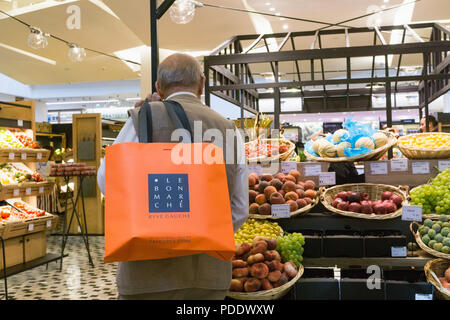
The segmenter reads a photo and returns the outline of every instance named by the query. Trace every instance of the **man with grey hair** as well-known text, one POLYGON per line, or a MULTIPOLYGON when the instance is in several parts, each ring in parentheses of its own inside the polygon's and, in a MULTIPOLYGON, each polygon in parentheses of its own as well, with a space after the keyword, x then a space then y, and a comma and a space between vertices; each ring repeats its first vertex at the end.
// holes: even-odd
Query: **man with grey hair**
MULTIPOLYGON (((244 148, 242 138, 234 124, 203 104, 200 99, 203 92, 205 81, 200 65, 193 57, 183 54, 173 54, 165 59, 159 66, 156 86, 159 97, 155 95, 149 97, 152 116, 152 142, 171 142, 171 135, 176 128, 172 121, 163 103, 155 100, 170 100, 178 102, 185 111, 191 127, 194 128, 193 142, 203 142, 194 140, 195 135, 204 138, 206 130, 211 129, 217 130, 222 134, 224 155, 232 149, 239 159, 234 158, 233 163, 225 163, 229 197, 231 206, 233 226, 235 233, 248 217, 248 181, 246 169, 244 148), (231 129, 235 133, 237 144, 234 138, 226 140, 227 134, 231 129), (201 121, 200 132, 194 132, 198 127, 193 122, 201 121)), ((201 300, 224 299, 231 282, 231 261, 223 261, 204 254, 197 254, 188 256, 166 259, 124 262, 118 263, 117 280, 119 299, 132 300, 154 299, 161 300, 186 299, 201 300)), ((139 123, 138 118, 140 108, 136 108, 130 111, 131 116, 127 121, 116 139, 115 143, 130 142, 138 142, 139 123)), ((103 160, 97 178, 100 189, 104 193, 105 166, 103 160)), ((216 144, 217 138, 212 141, 206 141, 216 144)), ((215 214, 213 207, 209 214, 215 214)), ((140 102, 138 107, 144 103, 140 102)))

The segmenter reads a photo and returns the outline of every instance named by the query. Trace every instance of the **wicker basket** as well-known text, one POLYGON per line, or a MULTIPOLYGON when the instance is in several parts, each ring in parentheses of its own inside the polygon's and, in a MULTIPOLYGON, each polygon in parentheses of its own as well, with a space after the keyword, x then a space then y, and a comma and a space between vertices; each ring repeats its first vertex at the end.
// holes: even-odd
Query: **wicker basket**
POLYGON ((240 300, 275 300, 279 299, 288 293, 291 288, 300 278, 304 272, 304 266, 300 265, 297 275, 287 283, 277 288, 272 289, 268 290, 253 292, 249 293, 243 292, 236 292, 228 291, 227 296, 233 299, 240 300))
POLYGON ((425 274, 427 279, 435 288, 435 295, 439 298, 445 300, 450 300, 450 291, 443 288, 438 278, 438 275, 443 274, 450 265, 450 261, 445 259, 435 259, 428 261, 424 268, 425 274))
POLYGON ((374 161, 379 159, 392 147, 396 144, 397 140, 394 134, 388 131, 382 131, 378 131, 384 134, 389 138, 387 144, 368 153, 356 156, 348 157, 341 157, 331 158, 319 157, 312 155, 305 150, 303 151, 308 159, 316 161, 329 162, 344 162, 367 161, 374 161))
MULTIPOLYGON (((425 219, 429 219, 436 220, 440 218, 440 215, 438 214, 433 213, 431 214, 424 214, 421 216, 425 219)), ((407 199, 407 203, 408 205, 411 204, 411 198, 409 193, 408 192, 407 199)), ((412 189, 411 190, 410 192, 416 188, 421 187, 426 185, 420 185, 412 189)))
POLYGON ((323 204, 327 209, 335 213, 346 216, 365 219, 380 220, 392 219, 401 216, 402 212, 401 208, 392 213, 379 215, 375 214, 370 214, 356 213, 347 211, 343 211, 333 207, 332 205, 335 195, 342 191, 349 191, 366 192, 369 194, 369 198, 374 199, 381 199, 381 194, 385 191, 389 191, 400 196, 405 200, 408 187, 404 186, 394 187, 389 185, 377 184, 365 184, 348 184, 336 186, 325 190, 320 197, 323 204))
MULTIPOLYGON (((302 208, 290 213, 290 218, 301 215, 305 215, 308 213, 319 203, 320 195, 325 189, 324 187, 320 187, 318 191, 317 192, 317 196, 312 201, 312 203, 302 208)), ((249 218, 258 219, 272 219, 276 220, 281 218, 275 218, 270 215, 249 214, 249 218)))
POLYGON ((266 162, 277 161, 277 160, 282 161, 289 159, 289 158, 295 150, 295 144, 290 141, 286 140, 278 139, 259 139, 261 140, 256 140, 248 142, 244 145, 249 145, 257 142, 258 141, 261 143, 274 143, 280 145, 278 144, 284 143, 288 145, 288 149, 289 150, 284 153, 276 155, 270 157, 262 156, 252 158, 248 158, 247 161, 250 163, 262 162, 266 162))
POLYGON ((432 249, 425 244, 422 240, 419 232, 414 230, 413 226, 416 225, 419 229, 420 225, 416 222, 412 222, 410 225, 410 230, 414 236, 416 241, 420 248, 426 252, 431 255, 439 258, 443 258, 449 260, 450 258, 450 254, 445 254, 432 249))
MULTIPOLYGON (((403 155, 409 159, 446 159, 450 158, 450 147, 440 148, 433 148, 433 149, 418 147, 414 147, 404 146, 397 142, 397 148, 401 151, 403 155)), ((420 133, 411 135, 403 136, 398 139, 398 142, 405 140, 412 136, 419 136, 424 137, 437 134, 442 135, 448 136, 450 140, 450 133, 445 133, 439 132, 441 133, 420 133)))

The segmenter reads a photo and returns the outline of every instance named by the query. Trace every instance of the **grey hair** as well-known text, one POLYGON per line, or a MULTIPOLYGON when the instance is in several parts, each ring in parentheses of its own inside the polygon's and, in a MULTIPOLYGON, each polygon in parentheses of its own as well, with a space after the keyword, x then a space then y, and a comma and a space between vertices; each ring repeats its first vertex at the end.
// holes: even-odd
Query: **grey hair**
POLYGON ((157 76, 157 80, 160 90, 165 91, 175 88, 189 88, 196 89, 201 83, 203 73, 199 62, 192 57, 184 54, 174 54, 164 60, 159 66, 157 76))

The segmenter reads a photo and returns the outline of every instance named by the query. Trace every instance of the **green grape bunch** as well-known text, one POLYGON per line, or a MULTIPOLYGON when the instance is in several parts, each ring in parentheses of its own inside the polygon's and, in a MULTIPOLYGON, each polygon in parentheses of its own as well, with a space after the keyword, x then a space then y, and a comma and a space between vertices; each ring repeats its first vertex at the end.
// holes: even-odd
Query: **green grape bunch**
POLYGON ((276 250, 280 253, 283 263, 288 262, 293 262, 298 268, 303 260, 303 255, 305 243, 304 236, 300 233, 293 233, 286 234, 282 237, 278 237, 276 242, 278 242, 276 250))
POLYGON ((411 200, 412 205, 417 205, 422 206, 423 214, 430 214, 434 212, 438 214, 446 214, 450 215, 450 169, 446 169, 439 173, 430 183, 413 189, 410 194, 411 200))

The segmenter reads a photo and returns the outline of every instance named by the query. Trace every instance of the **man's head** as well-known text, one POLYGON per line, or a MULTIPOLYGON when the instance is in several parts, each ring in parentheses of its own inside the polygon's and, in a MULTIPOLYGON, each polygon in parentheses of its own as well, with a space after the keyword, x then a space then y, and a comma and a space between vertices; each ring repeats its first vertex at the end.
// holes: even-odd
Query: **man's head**
POLYGON ((205 78, 200 65, 196 59, 186 54, 177 53, 168 57, 159 64, 156 86, 158 93, 162 99, 166 99, 172 93, 183 91, 188 91, 193 93, 199 97, 202 95, 205 82, 205 78))
MULTIPOLYGON (((437 121, 435 117, 430 115, 428 116, 429 122, 429 132, 430 132, 434 131, 437 126, 437 121)), ((420 122, 420 131, 423 132, 427 132, 426 127, 426 119, 427 118, 423 117, 420 122)))

